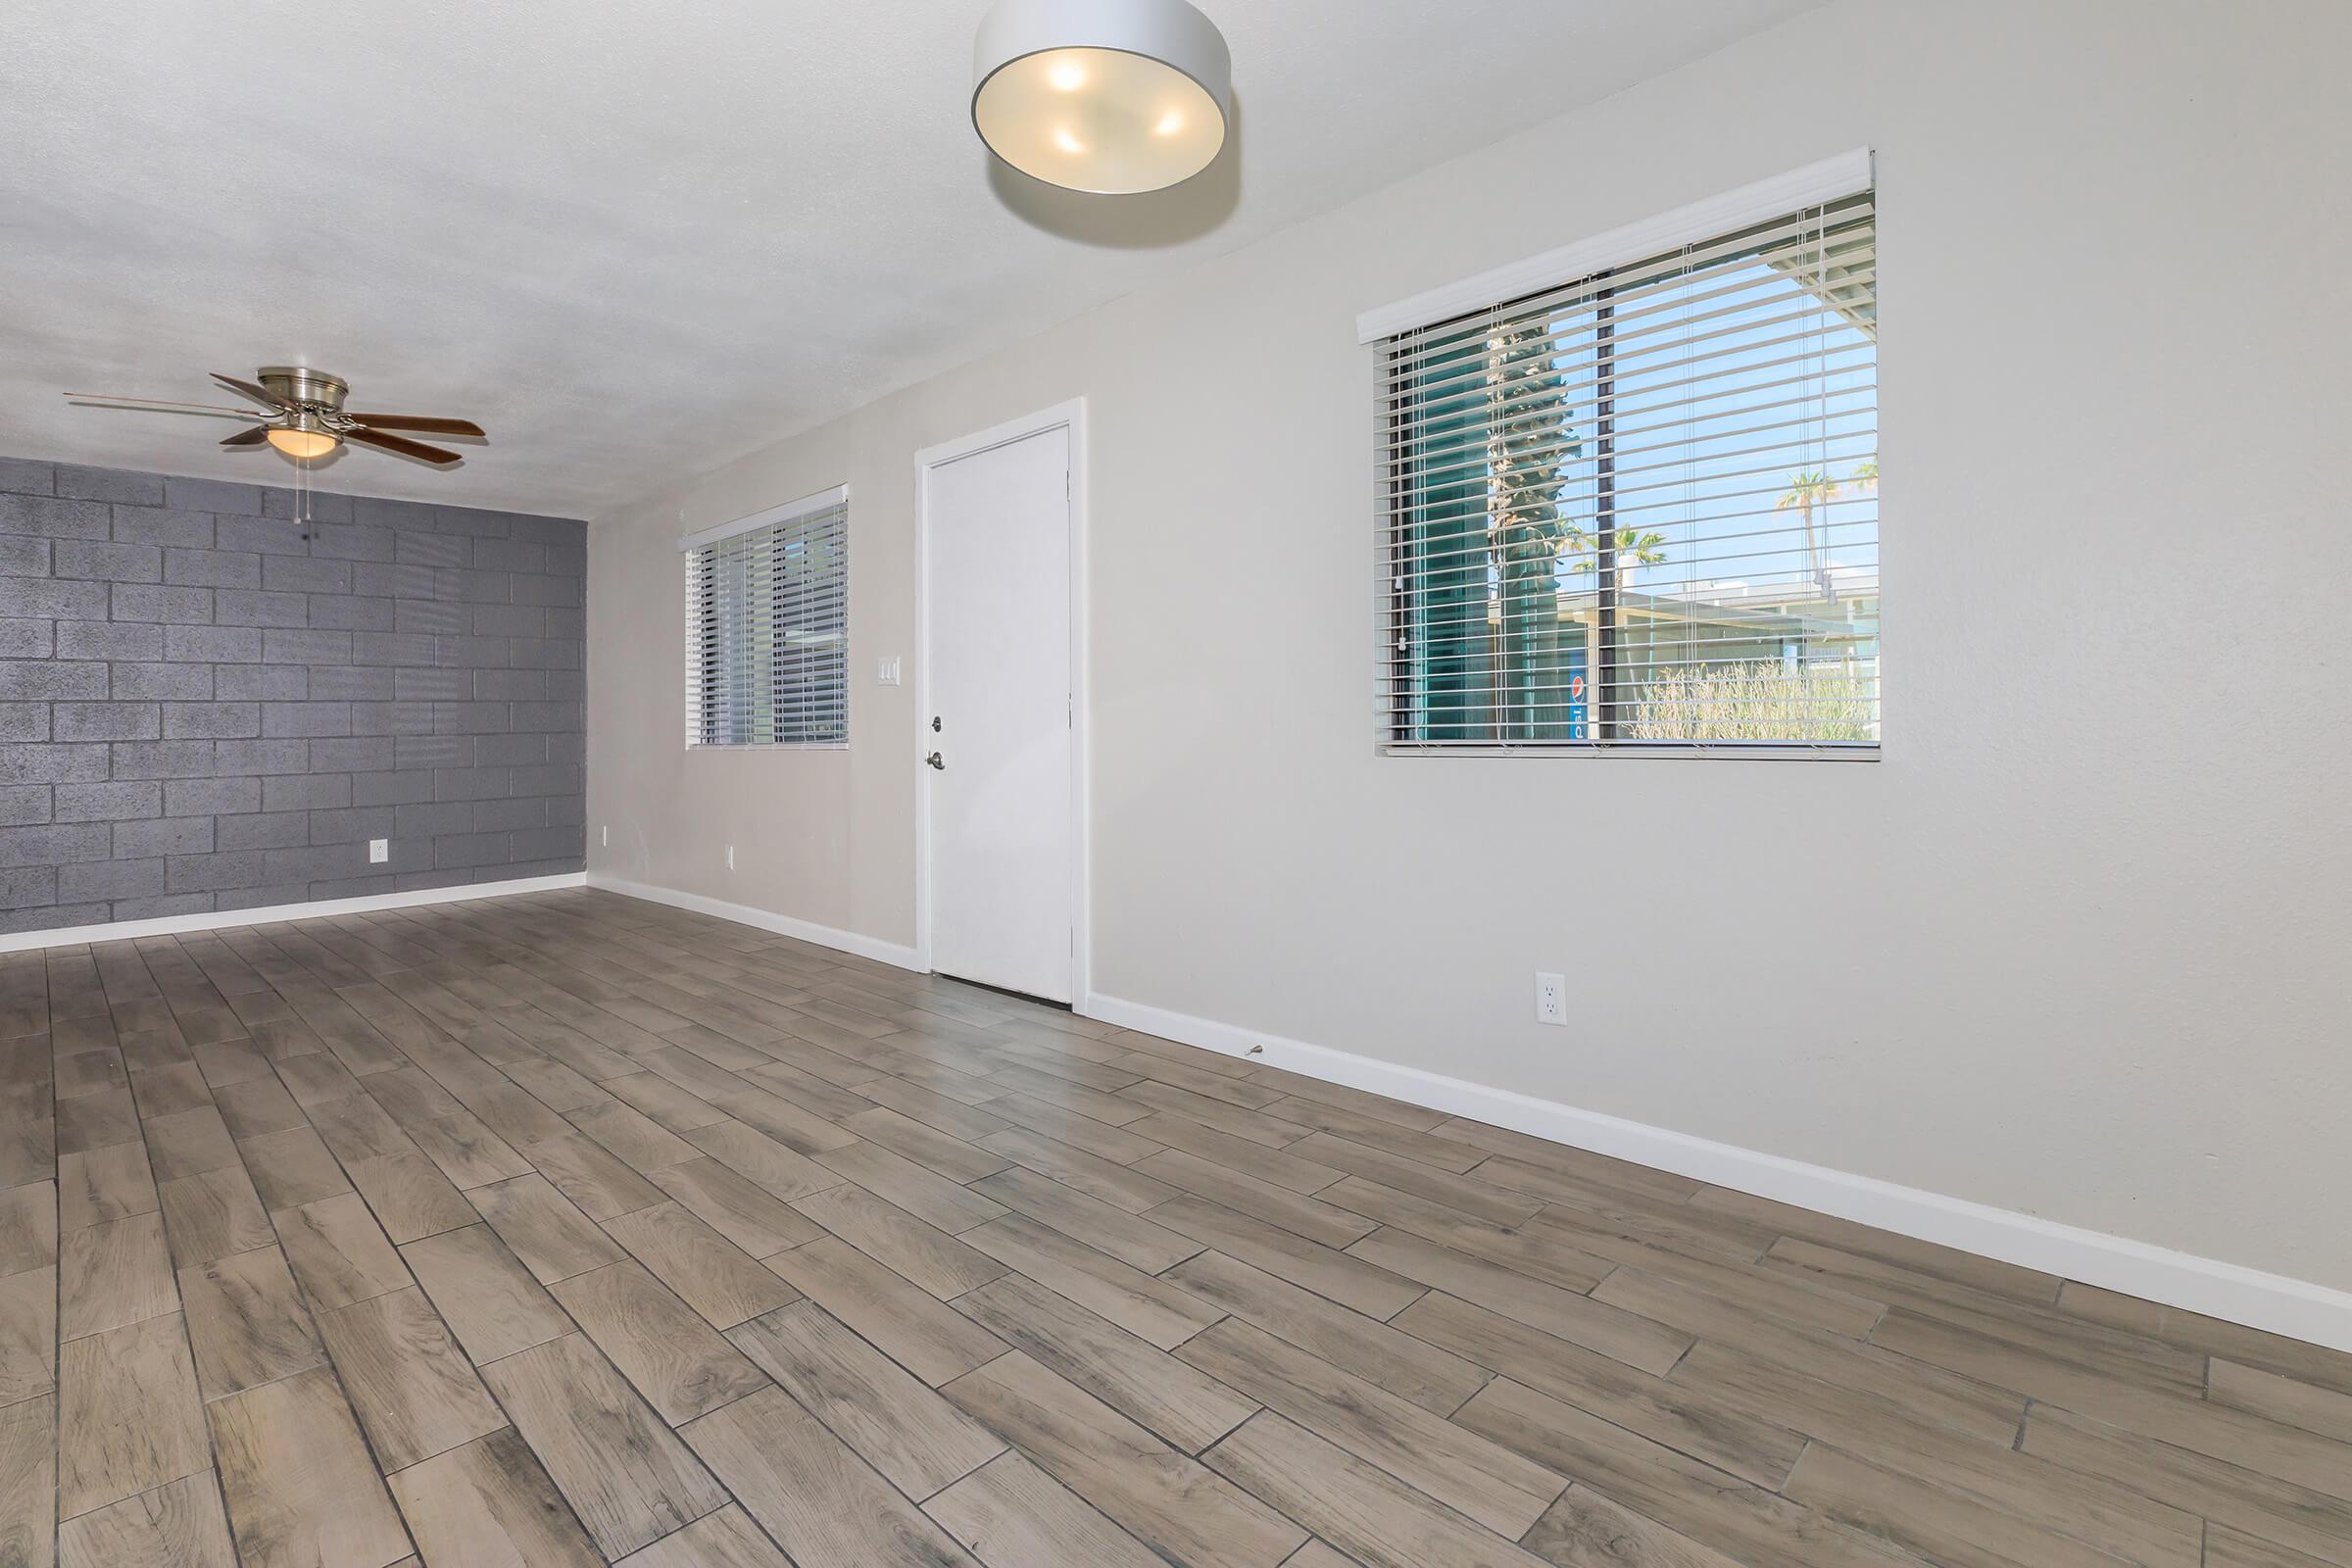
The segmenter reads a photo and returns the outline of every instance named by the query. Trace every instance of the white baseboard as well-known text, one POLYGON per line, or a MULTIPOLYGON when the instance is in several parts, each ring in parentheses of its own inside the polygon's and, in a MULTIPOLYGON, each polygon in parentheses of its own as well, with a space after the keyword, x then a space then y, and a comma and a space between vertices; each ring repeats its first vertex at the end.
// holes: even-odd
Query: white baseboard
POLYGON ((106 923, 0 935, 0 953, 49 947, 171 935, 524 894, 586 885, 584 871, 546 876, 417 890, 379 895, 106 923))
POLYGON ((912 948, 769 911, 691 893, 635 882, 592 869, 586 874, 589 886, 737 922, 917 972, 928 969, 912 948))
POLYGON ((2352 1294, 2122 1238, 1766 1153, 1356 1054, 1092 993, 1081 1010, 1090 1017, 1236 1056, 1262 1047, 1260 1059, 1282 1068, 2040 1271, 2333 1348, 2352 1351, 2352 1294))

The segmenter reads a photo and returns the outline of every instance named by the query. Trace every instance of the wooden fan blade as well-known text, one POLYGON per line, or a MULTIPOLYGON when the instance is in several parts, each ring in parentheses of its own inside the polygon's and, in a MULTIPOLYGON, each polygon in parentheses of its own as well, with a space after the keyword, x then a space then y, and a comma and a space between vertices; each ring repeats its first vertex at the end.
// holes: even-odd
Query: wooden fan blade
POLYGON ((286 406, 275 396, 257 384, 212 371, 215 380, 273 411, 282 411, 286 406))
POLYGON ((239 448, 264 444, 267 440, 268 426, 257 426, 228 437, 218 443, 223 447, 239 448))
POLYGON ((419 460, 438 466, 447 466, 463 461, 460 454, 366 428, 352 428, 343 432, 344 440, 419 460))
POLYGON ((345 416, 363 425, 385 430, 401 430, 458 436, 485 437, 486 432, 473 421, 457 418, 379 414, 353 413, 345 416))

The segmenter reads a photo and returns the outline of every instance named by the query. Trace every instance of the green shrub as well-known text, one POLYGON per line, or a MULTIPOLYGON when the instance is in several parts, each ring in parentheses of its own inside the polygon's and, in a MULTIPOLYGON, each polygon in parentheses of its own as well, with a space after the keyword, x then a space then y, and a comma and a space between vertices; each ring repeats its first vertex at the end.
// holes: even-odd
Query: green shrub
POLYGON ((1642 740, 1838 742, 1876 740, 1876 678, 1845 666, 1791 666, 1761 661, 1740 663, 1677 667, 1656 676, 1645 685, 1625 730, 1630 738, 1642 740))

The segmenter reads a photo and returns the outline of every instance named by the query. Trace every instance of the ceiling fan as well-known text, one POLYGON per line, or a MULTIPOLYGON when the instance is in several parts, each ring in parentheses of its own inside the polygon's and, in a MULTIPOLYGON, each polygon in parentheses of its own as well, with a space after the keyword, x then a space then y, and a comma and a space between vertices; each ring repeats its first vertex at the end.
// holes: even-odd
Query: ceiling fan
POLYGON ((261 421, 219 443, 225 448, 257 447, 265 443, 297 460, 325 457, 346 441, 443 466, 462 462, 462 454, 389 433, 395 431, 480 438, 486 434, 476 423, 462 418, 345 412, 348 383, 338 376, 302 367, 265 367, 257 371, 257 383, 215 372, 212 378, 266 410, 180 403, 105 394, 66 393, 68 400, 83 404, 261 421))

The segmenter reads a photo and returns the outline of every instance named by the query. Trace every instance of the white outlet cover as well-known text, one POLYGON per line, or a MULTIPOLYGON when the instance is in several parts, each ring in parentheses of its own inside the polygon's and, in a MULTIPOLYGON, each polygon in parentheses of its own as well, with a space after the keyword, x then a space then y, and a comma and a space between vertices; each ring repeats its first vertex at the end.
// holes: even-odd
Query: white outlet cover
POLYGON ((1566 1022, 1564 975, 1555 973, 1537 972, 1535 976, 1535 1003, 1536 1020, 1542 1024, 1565 1026, 1566 1022))
POLYGON ((382 839, 368 840, 368 858, 370 863, 384 863, 388 861, 388 840, 382 839))

